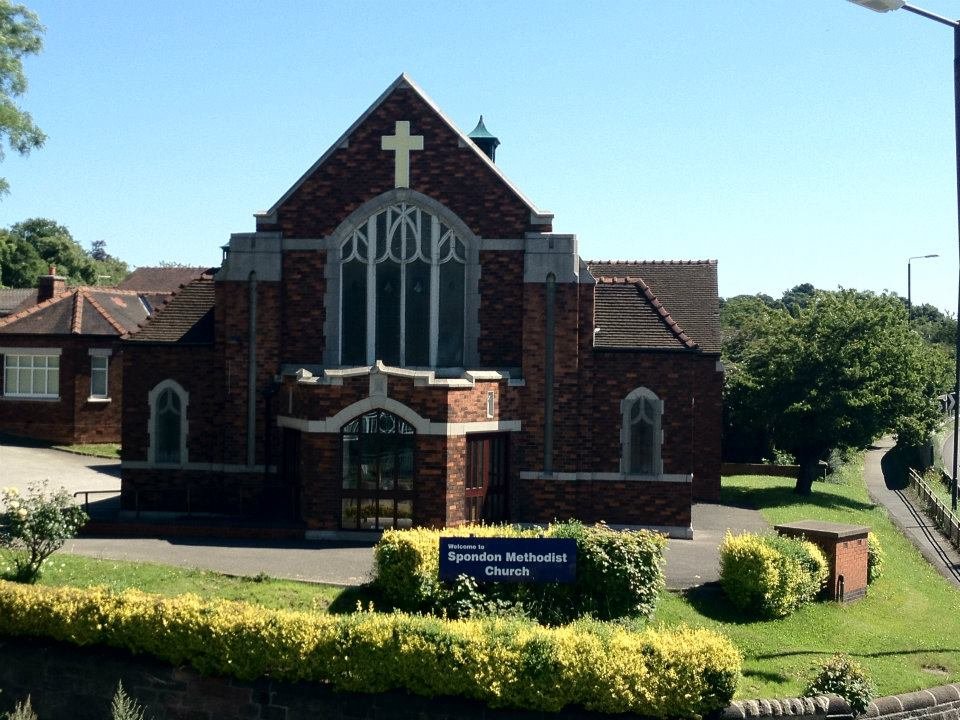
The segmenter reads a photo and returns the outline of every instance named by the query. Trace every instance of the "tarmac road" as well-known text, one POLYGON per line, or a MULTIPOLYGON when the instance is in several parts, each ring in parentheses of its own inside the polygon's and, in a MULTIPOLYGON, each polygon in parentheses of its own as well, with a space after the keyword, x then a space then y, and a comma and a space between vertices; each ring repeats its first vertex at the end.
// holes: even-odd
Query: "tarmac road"
MULTIPOLYGON (((272 577, 344 585, 358 585, 369 580, 373 562, 371 542, 301 541, 256 541, 177 538, 98 538, 76 538, 65 545, 66 552, 106 559, 164 563, 184 567, 201 568, 232 575, 251 576, 264 573, 272 577)), ((769 527, 757 511, 710 504, 696 504, 693 509, 694 540, 669 540, 665 557, 667 586, 672 589, 686 588, 717 580, 718 546, 726 531, 760 531, 769 527)), ((48 479, 52 487, 66 487, 71 493, 81 490, 119 490, 119 462, 80 456, 43 447, 25 447, 0 437, 0 486, 16 486, 24 490, 31 481, 48 479)))

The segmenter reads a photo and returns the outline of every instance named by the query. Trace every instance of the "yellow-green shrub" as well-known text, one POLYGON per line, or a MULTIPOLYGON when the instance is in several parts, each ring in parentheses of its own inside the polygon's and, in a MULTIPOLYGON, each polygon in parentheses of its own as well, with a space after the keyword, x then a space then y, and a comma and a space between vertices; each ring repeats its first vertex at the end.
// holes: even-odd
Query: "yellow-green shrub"
POLYGON ((191 594, 169 599, 132 590, 116 594, 101 589, 51 588, 0 582, 0 634, 46 637, 82 645, 97 643, 149 654, 176 664, 188 664, 200 671, 249 679, 267 676, 281 680, 322 682, 340 690, 371 693, 401 688, 423 696, 452 695, 484 701, 493 706, 555 711, 569 704, 610 713, 629 712, 654 717, 694 717, 727 706, 737 686, 742 658, 723 635, 704 629, 649 629, 641 632, 590 621, 552 629, 516 619, 490 618, 452 621, 426 616, 366 613, 336 616, 274 610, 230 601, 205 601, 191 594))
POLYGON ((761 535, 746 533, 734 536, 728 533, 720 547, 720 582, 732 603, 738 607, 764 616, 783 617, 815 598, 822 588, 828 573, 828 564, 822 552, 816 545, 804 540, 773 535, 761 535))
POLYGON ((663 563, 664 536, 646 531, 615 531, 602 524, 588 526, 576 521, 568 521, 541 528, 524 529, 513 526, 472 525, 449 529, 386 530, 374 550, 374 582, 389 602, 400 609, 459 615, 464 610, 483 608, 487 605, 513 606, 544 622, 557 623, 568 622, 584 615, 606 620, 626 616, 652 616, 659 593, 664 586, 663 563), (440 537, 471 535, 477 537, 541 537, 574 539, 577 544, 577 578, 572 584, 447 583, 438 579, 440 537))

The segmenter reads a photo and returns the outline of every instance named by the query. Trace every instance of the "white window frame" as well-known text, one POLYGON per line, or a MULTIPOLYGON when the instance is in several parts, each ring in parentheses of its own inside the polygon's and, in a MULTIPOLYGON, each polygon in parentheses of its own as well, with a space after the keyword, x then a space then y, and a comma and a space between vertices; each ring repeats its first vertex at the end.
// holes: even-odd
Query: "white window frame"
POLYGON ((653 456, 653 476, 659 476, 663 475, 662 452, 664 440, 662 426, 662 420, 664 412, 664 404, 655 393, 645 387, 638 387, 629 393, 620 404, 621 416, 621 448, 620 471, 625 475, 639 475, 629 471, 632 450, 631 445, 631 412, 636 403, 645 399, 652 402, 655 410, 653 433, 654 441, 653 456))
POLYGON ((60 400, 60 364, 59 360, 62 354, 61 348, 0 347, 0 352, 3 356, 3 397, 12 399, 35 400, 60 400), (11 358, 18 358, 15 369, 19 370, 27 367, 20 364, 20 358, 31 358, 29 367, 31 371, 41 369, 45 371, 44 392, 38 393, 33 391, 33 371, 31 375, 31 385, 30 392, 20 392, 19 383, 15 392, 10 390, 8 380, 8 369, 11 369, 11 358), (56 375, 55 392, 49 392, 51 371, 56 375), (36 368, 33 363, 35 358, 44 358, 44 367, 36 368), (49 367, 49 358, 57 357, 57 364, 56 368, 49 367))
POLYGON ((188 414, 189 394, 177 381, 170 379, 166 379, 155 386, 148 394, 148 401, 150 410, 148 424, 149 443, 148 448, 148 463, 161 467, 181 467, 188 463, 187 445, 188 429, 188 414), (156 453, 158 437, 157 421, 158 401, 163 392, 170 389, 179 397, 181 408, 179 461, 175 463, 166 462, 158 463, 156 459, 156 453))
POLYGON ((90 358, 90 392, 88 400, 93 402, 110 400, 109 374, 110 360, 112 353, 112 349, 96 348, 88 349, 88 354, 90 358), (103 378, 103 393, 96 393, 94 379, 97 374, 102 374, 103 378), (103 360, 103 368, 97 368, 96 364, 98 360, 103 360))

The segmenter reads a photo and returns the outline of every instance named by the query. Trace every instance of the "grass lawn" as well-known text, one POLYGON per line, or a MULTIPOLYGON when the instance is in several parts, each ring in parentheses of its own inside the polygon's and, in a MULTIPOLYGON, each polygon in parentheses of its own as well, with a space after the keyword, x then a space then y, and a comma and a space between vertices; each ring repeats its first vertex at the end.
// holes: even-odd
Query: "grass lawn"
POLYGON ((101 443, 97 444, 56 445, 52 446, 52 448, 81 455, 98 457, 109 459, 120 459, 120 453, 121 447, 119 443, 101 443))
POLYGON ((879 538, 887 556, 883 576, 869 588, 867 597, 847 605, 830 602, 813 604, 782 620, 758 621, 743 616, 728 603, 719 587, 707 586, 682 594, 666 594, 654 620, 671 625, 680 622, 717 629, 729 636, 745 655, 744 680, 736 696, 743 698, 780 697, 798 695, 816 666, 836 650, 846 652, 865 665, 883 695, 960 681, 960 594, 933 570, 888 519, 884 510, 871 504, 862 481, 862 467, 851 466, 843 483, 815 483, 812 495, 804 499, 793 494, 793 480, 753 476, 724 478, 723 497, 724 503, 758 508, 772 524, 808 518, 870 526, 879 538))
POLYGON ((207 598, 218 598, 248 602, 272 608, 325 612, 349 612, 355 609, 358 601, 365 606, 376 599, 368 589, 343 587, 274 579, 262 576, 250 577, 229 576, 210 571, 189 569, 158 564, 96 559, 83 556, 58 553, 49 558, 38 585, 83 587, 102 586, 118 591, 129 588, 137 588, 146 592, 169 596, 191 593, 207 598))
MULTIPOLYGON (((731 638, 744 654, 744 679, 736 696, 740 698, 786 697, 800 694, 816 666, 836 651, 845 651, 864 664, 884 695, 960 681, 960 594, 928 565, 888 519, 884 510, 870 503, 862 479, 861 466, 847 467, 843 483, 815 483, 812 495, 804 499, 793 494, 793 480, 758 476, 724 478, 723 502, 759 509, 772 524, 801 519, 817 519, 872 526, 887 554, 883 576, 870 587, 867 597, 847 605, 830 602, 815 603, 782 620, 759 621, 743 615, 730 605, 718 585, 708 585, 683 593, 664 592, 653 623, 666 625, 685 624, 716 629, 731 638)), ((345 588, 265 578, 245 578, 155 564, 101 560, 58 553, 51 558, 40 584, 84 586, 101 585, 116 590, 132 587, 168 596, 189 592, 208 598, 240 600, 269 607, 324 612, 352 612, 359 604, 387 609, 368 588, 345 588)))

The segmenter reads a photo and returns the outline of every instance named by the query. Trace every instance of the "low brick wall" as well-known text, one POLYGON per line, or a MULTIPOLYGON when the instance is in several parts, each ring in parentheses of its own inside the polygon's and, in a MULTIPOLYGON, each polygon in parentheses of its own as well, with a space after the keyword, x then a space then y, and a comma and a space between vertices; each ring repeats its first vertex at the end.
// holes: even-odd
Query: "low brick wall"
POLYGON ((797 478, 799 475, 800 465, 780 465, 753 463, 722 463, 721 468, 721 476, 750 475, 763 475, 781 477, 797 478))
MULTIPOLYGON (((119 681, 128 694, 146 707, 146 716, 161 720, 399 720, 607 720, 614 717, 626 720, 637 716, 623 715, 612 716, 575 709, 552 713, 494 710, 476 702, 453 698, 424 698, 400 692, 371 695, 337 693, 322 685, 303 683, 284 683, 265 679, 247 682, 218 677, 205 677, 187 668, 176 668, 151 658, 103 647, 80 647, 43 640, 0 637, 0 714, 12 710, 16 702, 29 695, 40 720, 110 720, 109 705, 119 681)), ((797 720, 850 720, 853 716, 847 702, 837 697, 737 701, 720 714, 720 720, 764 720, 788 716, 797 720)), ((960 685, 948 685, 918 692, 881 698, 872 703, 863 718, 957 720, 960 709, 960 685)))

